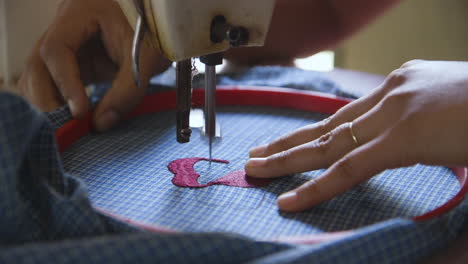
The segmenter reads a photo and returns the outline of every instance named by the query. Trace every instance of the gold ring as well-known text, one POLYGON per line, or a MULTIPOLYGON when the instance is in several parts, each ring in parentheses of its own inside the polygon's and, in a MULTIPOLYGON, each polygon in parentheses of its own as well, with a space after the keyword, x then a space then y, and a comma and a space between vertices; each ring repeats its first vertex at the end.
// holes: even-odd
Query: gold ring
POLYGON ((354 133, 353 128, 353 122, 349 122, 349 128, 352 138, 355 143, 355 144, 359 146, 360 145, 358 140, 354 133))

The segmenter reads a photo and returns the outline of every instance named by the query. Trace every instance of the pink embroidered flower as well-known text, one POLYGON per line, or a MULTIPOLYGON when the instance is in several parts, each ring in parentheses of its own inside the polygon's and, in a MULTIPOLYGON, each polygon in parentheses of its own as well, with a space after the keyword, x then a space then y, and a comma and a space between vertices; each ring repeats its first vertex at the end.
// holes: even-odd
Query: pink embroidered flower
MULTIPOLYGON (((214 181, 209 182, 206 184, 201 184, 197 181, 200 176, 194 169, 195 164, 200 161, 209 161, 209 159, 203 158, 187 158, 183 159, 180 159, 173 161, 168 165, 168 169, 175 175, 172 181, 174 185, 187 188, 202 188, 214 185, 223 185, 235 187, 250 188, 261 187, 267 185, 274 180, 271 179, 258 179, 247 176, 244 170, 240 170, 232 172, 214 181)), ((229 161, 224 160, 212 159, 212 162, 225 163, 229 163, 229 161)))

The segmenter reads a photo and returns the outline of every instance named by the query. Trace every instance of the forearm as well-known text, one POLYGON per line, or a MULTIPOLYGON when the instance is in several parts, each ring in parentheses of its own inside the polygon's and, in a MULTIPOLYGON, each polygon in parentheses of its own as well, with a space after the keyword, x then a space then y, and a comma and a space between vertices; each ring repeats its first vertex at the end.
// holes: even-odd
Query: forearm
POLYGON ((250 64, 267 63, 273 61, 289 61, 295 58, 308 56, 325 49, 332 48, 370 22, 379 15, 392 6, 402 0, 287 0, 277 0, 276 6, 266 43, 264 47, 233 49, 227 53, 227 57, 234 62, 242 64, 250 64))

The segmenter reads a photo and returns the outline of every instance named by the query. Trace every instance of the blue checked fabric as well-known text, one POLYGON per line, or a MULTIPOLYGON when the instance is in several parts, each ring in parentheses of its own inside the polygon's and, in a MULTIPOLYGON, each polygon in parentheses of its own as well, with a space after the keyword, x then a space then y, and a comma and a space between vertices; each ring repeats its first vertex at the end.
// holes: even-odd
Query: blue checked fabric
MULTIPOLYGON (((319 175, 319 171, 279 179, 268 186, 258 189, 247 189, 219 186, 196 190, 178 188, 171 184, 172 175, 166 168, 169 161, 185 157, 206 156, 207 148, 196 134, 188 145, 175 144, 172 111, 139 117, 124 123, 109 133, 84 137, 61 156, 57 152, 53 132, 71 117, 66 107, 52 113, 41 114, 16 96, 0 93, 0 263, 136 263, 244 263, 401 263, 412 263, 440 248, 457 236, 467 223, 468 204, 467 200, 450 212, 433 220, 416 223, 408 218, 435 208, 451 197, 458 189, 457 181, 447 168, 418 166, 385 172, 341 196, 301 214, 284 214, 277 211, 273 201, 278 194, 319 175), (329 232, 356 228, 352 236, 337 241, 311 246, 299 246, 261 241, 282 236, 329 232), (146 223, 162 225, 183 231, 179 234, 152 234, 127 225, 97 212, 92 206, 101 207, 114 213, 146 223)), ((214 157, 230 160, 230 165, 214 164, 209 174, 206 163, 197 163, 196 170, 202 175, 200 182, 206 182, 242 167, 248 148, 271 140, 283 133, 324 118, 322 114, 258 107, 241 108, 233 106, 220 108, 219 119, 223 128, 223 141, 214 148, 214 157)), ((221 84, 244 84, 250 80, 257 85, 277 85, 282 83, 297 88, 336 91, 341 89, 318 74, 287 68, 260 67, 238 74, 221 76, 221 84), (256 81, 258 76, 269 76, 263 83, 256 81)), ((153 92, 170 89, 171 70, 154 79, 153 92)))

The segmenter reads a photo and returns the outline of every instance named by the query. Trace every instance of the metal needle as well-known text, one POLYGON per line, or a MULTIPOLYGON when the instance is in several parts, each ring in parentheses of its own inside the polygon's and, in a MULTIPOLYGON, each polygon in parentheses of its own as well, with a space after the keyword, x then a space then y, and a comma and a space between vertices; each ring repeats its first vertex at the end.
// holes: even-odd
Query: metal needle
POLYGON ((206 65, 205 68, 206 75, 205 80, 205 90, 206 88, 205 95, 205 132, 209 139, 209 166, 211 166, 212 154, 212 148, 213 138, 216 132, 216 119, 215 115, 216 107, 216 65, 206 65))

